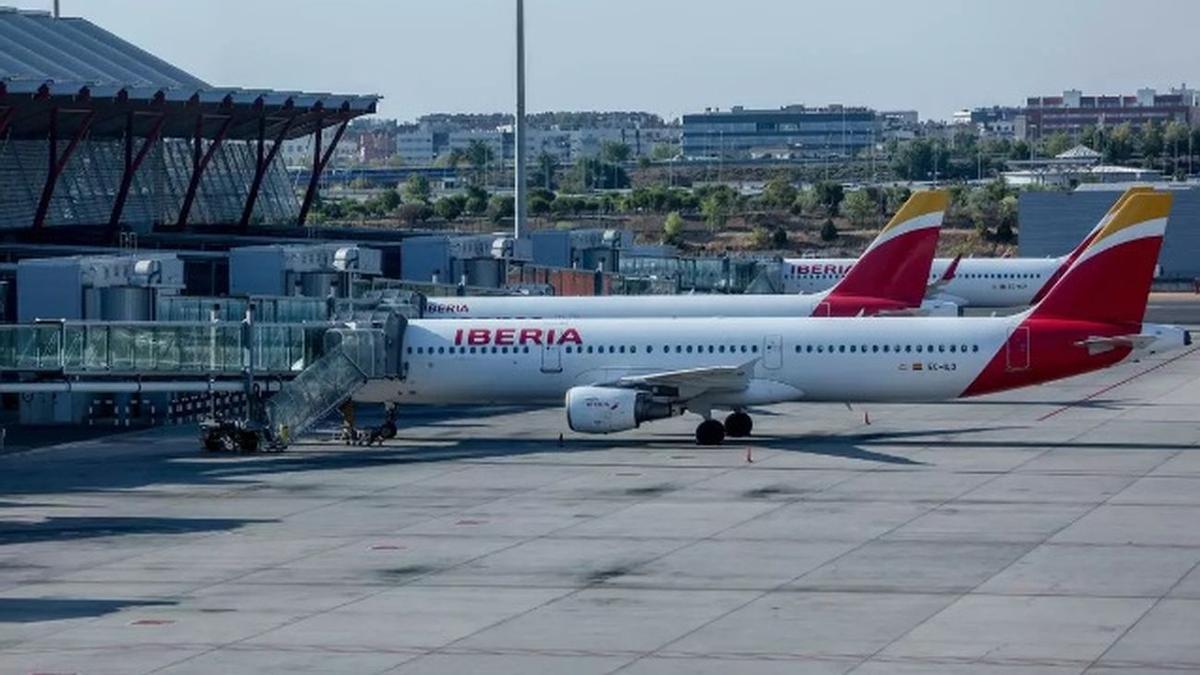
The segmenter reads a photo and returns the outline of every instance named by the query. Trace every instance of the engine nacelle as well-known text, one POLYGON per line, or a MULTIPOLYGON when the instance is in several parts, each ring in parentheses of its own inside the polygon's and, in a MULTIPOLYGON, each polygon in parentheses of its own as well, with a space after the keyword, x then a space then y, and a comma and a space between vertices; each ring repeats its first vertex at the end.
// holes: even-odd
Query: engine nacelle
POLYGON ((581 386, 569 389, 564 397, 568 426, 576 432, 602 434, 630 430, 638 427, 642 422, 672 416, 671 404, 654 400, 651 393, 634 389, 614 387, 581 386))

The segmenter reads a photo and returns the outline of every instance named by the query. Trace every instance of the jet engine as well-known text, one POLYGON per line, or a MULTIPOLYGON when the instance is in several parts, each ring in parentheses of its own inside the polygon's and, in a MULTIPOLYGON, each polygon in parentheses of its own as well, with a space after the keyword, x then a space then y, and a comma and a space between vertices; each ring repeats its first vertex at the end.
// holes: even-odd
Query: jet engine
POLYGON ((574 431, 585 433, 611 433, 637 428, 642 422, 669 417, 674 413, 670 403, 655 400, 650 392, 633 389, 614 387, 580 386, 568 390, 565 397, 565 403, 568 425, 574 431))

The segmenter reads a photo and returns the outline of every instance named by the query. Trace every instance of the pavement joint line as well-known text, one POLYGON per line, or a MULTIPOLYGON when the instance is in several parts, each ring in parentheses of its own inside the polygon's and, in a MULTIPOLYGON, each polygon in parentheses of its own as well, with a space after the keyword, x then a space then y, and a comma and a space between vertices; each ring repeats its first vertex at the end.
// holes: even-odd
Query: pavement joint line
MULTIPOLYGON (((644 655, 612 670, 606 675, 614 675, 645 659, 670 650, 670 646, 700 631, 769 596, 773 593, 793 585, 806 576, 829 565, 833 564, 873 543, 878 542, 888 535, 937 509, 939 506, 933 506, 923 510, 903 522, 847 550, 800 574, 770 588, 761 591, 745 602, 677 636, 644 655)), ((869 475, 873 473, 886 473, 878 467, 864 471, 859 475, 869 475)), ((951 502, 951 498, 942 501, 942 505, 951 502)), ((967 489, 963 494, 971 490, 967 489)))
MULTIPOLYGON (((567 593, 557 596, 535 606, 499 620, 430 651, 427 655, 450 653, 444 651, 479 634, 528 615, 536 611, 589 590, 608 587, 605 582, 592 582, 579 586, 575 586, 567 593)), ((721 529, 705 537, 685 539, 681 545, 670 549, 658 555, 647 558, 639 562, 635 569, 657 561, 700 542, 713 540, 717 534, 739 526, 753 519, 756 515, 721 529)), ((546 539, 558 532, 580 526, 582 523, 572 523, 559 529, 540 535, 493 553, 501 552, 528 542, 546 539)), ((733 464, 716 475, 705 477, 688 484, 689 487, 744 469, 744 465, 733 464)), ((625 507, 607 513, 600 518, 608 517, 638 505, 661 499, 662 495, 650 495, 643 499, 634 500, 625 507)), ((405 664, 400 664, 379 673, 391 672, 405 664)), ((776 508, 783 508, 783 504, 776 508)))
MULTIPOLYGON (((375 592, 371 592, 327 608, 299 615, 290 620, 236 640, 217 645, 203 652, 185 657, 148 672, 152 673, 187 662, 218 650, 237 645, 311 618, 332 612, 376 596, 395 588, 412 585, 418 579, 437 572, 432 571, 424 574, 415 575, 404 583, 382 586, 375 592)), ((235 583, 239 579, 286 564, 331 551, 346 546, 345 542, 340 542, 338 545, 316 551, 309 554, 264 568, 252 570, 243 574, 189 591, 192 592, 216 585, 235 583)), ((467 467, 455 462, 455 468, 429 476, 419 480, 385 487, 372 491, 368 494, 374 494, 416 484, 455 473, 466 471, 467 467)), ((460 513, 464 510, 474 509, 510 498, 513 494, 505 494, 466 506, 455 512, 460 513)), ((468 564, 482 558, 519 545, 524 542, 518 542, 510 546, 490 551, 453 566, 449 569, 468 564)), ((286 518, 346 502, 346 497, 312 509, 306 509, 284 516, 286 518)), ((419 524, 433 522, 447 516, 447 514, 431 514, 428 518, 407 527, 413 527, 419 524)), ((561 477, 537 487, 543 487, 567 480, 573 476, 565 474, 561 477)), ((406 659, 400 665, 414 659, 406 659)))
MULTIPOLYGON (((944 612, 963 598, 977 593, 978 589, 1017 564, 1023 559, 1059 534, 1077 523, 1109 502, 1123 492, 1130 486, 1178 454, 1180 450, 1144 470, 1141 474, 1134 476, 1120 489, 1093 505, 1065 524, 1046 535, 1041 542, 1035 543, 1021 555, 1017 557, 966 592, 959 595, 959 599, 927 617, 922 621, 912 626, 845 674, 848 675, 876 658, 889 648, 914 632, 934 618, 944 612)), ((1064 445, 1111 422, 1110 419, 1098 423, 1067 440, 1064 445)), ((1014 470, 1047 454, 1062 446, 1050 446, 1043 452, 1014 467, 1014 470)), ((1117 637, 1104 651, 1106 651, 1121 638, 1117 637)), ((982 488, 993 481, 987 481, 976 489, 982 488)))
POLYGON ((1200 350, 1200 345, 1167 359, 1163 360, 1156 364, 1135 374, 1104 387, 1083 398, 1063 406, 1040 417, 1037 421, 1043 421, 1091 400, 1099 396, 1140 378, 1145 375, 1158 370, 1168 365, 1176 362, 1200 350))
MULTIPOLYGON (((418 586, 417 582, 421 579, 427 577, 469 565, 482 559, 543 538, 547 535, 563 529, 568 529, 580 525, 580 523, 571 523, 548 533, 530 538, 517 539, 511 545, 492 550, 462 561, 446 568, 430 571, 423 574, 414 575, 403 583, 393 584, 381 587, 378 592, 370 593, 329 608, 304 615, 282 624, 265 629, 259 632, 222 645, 217 646, 201 654, 196 654, 166 665, 152 672, 180 664, 219 649, 243 643, 249 640, 257 638, 307 619, 346 607, 399 587, 418 586)), ((523 493, 515 492, 497 496, 495 499, 487 500, 464 507, 453 512, 462 515, 462 511, 467 511, 515 497, 523 493)), ((525 494, 542 489, 561 482, 576 478, 576 476, 565 474, 556 479, 524 490, 525 494)), ((449 516, 451 514, 438 514, 418 523, 410 524, 398 532, 396 536, 404 536, 403 530, 425 523, 432 522, 449 516)), ((658 498, 658 495, 652 495, 642 500, 636 500, 622 508, 606 513, 605 516, 612 515, 635 505, 658 498)), ((573 592, 569 592, 551 599, 539 606, 540 607, 562 598, 567 597, 583 589, 575 587, 573 592)), ((421 656, 417 655, 414 659, 409 659, 378 672, 386 672, 402 665, 421 656)), ((256 570, 219 583, 228 583, 237 579, 262 570, 256 570)), ((435 478, 431 477, 403 485, 410 485, 435 478)), ((500 620, 493 625, 498 625, 505 620, 500 620)), ((450 472, 438 474, 438 476, 445 475, 450 472)), ((385 489, 395 489, 394 485, 385 489)), ((468 639, 470 635, 458 639, 468 639)), ((519 614, 506 619, 515 618, 519 614)), ((435 650, 427 653, 437 653, 435 650)), ((345 500, 338 500, 337 504, 345 500)), ((480 629, 485 630, 491 626, 480 629)), ((466 470, 465 466, 462 470, 466 470)))

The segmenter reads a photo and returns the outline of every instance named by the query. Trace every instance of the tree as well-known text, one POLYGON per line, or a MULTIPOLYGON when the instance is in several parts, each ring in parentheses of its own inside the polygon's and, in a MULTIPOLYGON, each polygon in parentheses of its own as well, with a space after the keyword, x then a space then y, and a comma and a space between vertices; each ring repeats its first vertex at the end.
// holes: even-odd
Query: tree
POLYGON ((1046 138, 1044 142, 1044 153, 1050 157, 1054 157, 1070 149, 1073 145, 1071 137, 1063 131, 1059 131, 1046 138))
POLYGON ((628 175, 624 168, 615 164, 603 162, 595 157, 589 157, 579 160, 568 174, 564 184, 568 191, 580 193, 598 189, 602 190, 627 188, 629 184, 628 175))
POLYGON ((400 195, 395 189, 388 189, 376 197, 376 207, 382 213, 392 212, 400 206, 402 202, 400 195))
POLYGON ((855 227, 863 227, 873 222, 878 214, 878 205, 866 190, 856 190, 846 195, 841 206, 842 212, 855 227))
POLYGON ((824 223, 820 231, 820 236, 823 241, 828 242, 832 242, 838 238, 838 230, 832 219, 827 218, 824 223))
POLYGON ((465 194, 465 198, 464 208, 465 212, 472 215, 480 215, 486 212, 488 206, 489 196, 487 191, 477 186, 472 185, 467 187, 465 194))
POLYGON ((661 143, 655 145, 651 151, 651 158, 656 161, 668 161, 674 159, 680 155, 680 146, 676 144, 661 143))
POLYGON ((414 173, 409 176, 403 187, 405 199, 410 202, 427 203, 431 197, 432 191, 429 181, 426 177, 418 173, 414 173))
POLYGON ((701 199, 700 210, 710 228, 716 229, 724 226, 736 203, 736 194, 733 189, 725 185, 720 185, 706 191, 701 199))
POLYGON ((667 215, 663 225, 663 243, 675 245, 681 244, 685 224, 683 219, 678 212, 673 211, 667 215))
POLYGON ((1157 122, 1152 120, 1142 128, 1139 137, 1139 148, 1147 166, 1152 166, 1162 155, 1164 144, 1164 138, 1162 128, 1157 122))
POLYGON ((902 205, 908 200, 911 195, 911 190, 904 186, 895 185, 897 186, 890 186, 885 189, 885 209, 887 213, 892 214, 898 212, 902 205))
POLYGON ((599 155, 601 161, 614 164, 622 164, 628 161, 632 154, 630 146, 624 142, 616 141, 605 141, 601 143, 599 155))
POLYGON ((465 156, 474 169, 474 180, 477 185, 482 185, 486 174, 487 168, 494 159, 494 153, 490 145, 481 140, 476 139, 470 141, 465 152, 465 156))
POLYGON ((790 243, 788 230, 782 226, 778 226, 772 233, 772 242, 773 248, 780 249, 784 249, 788 248, 790 243))
POLYGON ((466 154, 461 148, 452 148, 446 156, 446 165, 452 169, 457 169, 459 165, 468 160, 466 154))
POLYGON ((542 216, 547 215, 551 212, 552 204, 555 199, 555 194, 551 191, 538 188, 531 190, 528 199, 527 209, 529 214, 535 216, 542 216))
POLYGON ((397 210, 397 218, 402 222, 410 225, 426 221, 433 215, 433 209, 426 204, 422 203, 411 203, 409 204, 402 204, 397 210))
POLYGON ((751 247, 756 250, 760 250, 767 249, 770 245, 772 240, 770 231, 764 227, 759 225, 752 228, 750 239, 751 247))
POLYGON ((762 200, 764 204, 770 208, 785 209, 790 208, 797 198, 798 192, 796 188, 787 180, 783 178, 774 178, 768 182, 764 188, 762 195, 762 200))
POLYGON ((822 181, 815 184, 813 188, 816 193, 819 203, 824 206, 828 215, 832 216, 838 212, 838 207, 844 197, 844 190, 841 184, 833 181, 822 181))
POLYGON ((1164 132, 1164 144, 1171 149, 1172 156, 1177 155, 1181 148, 1185 150, 1188 142, 1189 130, 1188 126, 1184 123, 1173 120, 1166 125, 1164 132))
POLYGON ((466 198, 461 195, 451 195, 438 200, 433 206, 435 215, 449 222, 455 221, 463 213, 466 203, 466 198))
POLYGON ((514 213, 514 198, 510 196, 502 196, 498 195, 492 197, 487 206, 487 215, 490 221, 497 224, 504 219, 513 217, 514 213))
POLYGON ((798 191, 797 197, 792 204, 792 212, 798 215, 814 215, 821 206, 820 199, 815 189, 810 187, 798 191))
POLYGON ((544 151, 537 156, 535 161, 536 167, 532 182, 542 187, 547 191, 554 190, 557 186, 555 176, 559 163, 556 156, 544 151))
POLYGON ((1127 161, 1132 156, 1134 149, 1134 135, 1131 125, 1127 122, 1114 128, 1106 133, 1103 152, 1105 161, 1113 164, 1117 164, 1127 161))

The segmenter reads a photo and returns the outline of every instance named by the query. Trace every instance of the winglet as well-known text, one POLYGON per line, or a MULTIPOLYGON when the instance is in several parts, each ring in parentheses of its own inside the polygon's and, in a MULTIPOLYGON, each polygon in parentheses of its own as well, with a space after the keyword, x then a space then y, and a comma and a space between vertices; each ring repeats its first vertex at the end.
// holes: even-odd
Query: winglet
POLYGON ((872 297, 886 299, 908 306, 919 306, 925 294, 940 227, 949 203, 949 193, 945 190, 919 191, 911 195, 849 271, 829 292, 830 297, 843 296, 872 297))
POLYGON ((1174 196, 1165 192, 1138 192, 1130 195, 1094 234, 1087 246, 1076 257, 1070 266, 1030 313, 1035 317, 1050 317, 1117 324, 1141 324, 1174 196))

